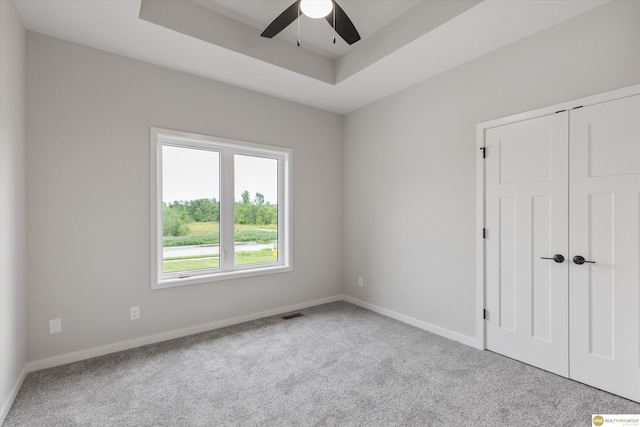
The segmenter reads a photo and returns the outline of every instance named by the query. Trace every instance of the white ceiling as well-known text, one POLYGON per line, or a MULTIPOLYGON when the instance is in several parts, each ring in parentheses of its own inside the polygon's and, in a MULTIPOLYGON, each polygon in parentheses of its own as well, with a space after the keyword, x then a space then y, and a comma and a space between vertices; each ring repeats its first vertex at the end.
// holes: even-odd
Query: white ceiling
POLYGON ((425 0, 338 0, 362 35, 362 40, 350 47, 341 40, 333 47, 331 27, 324 21, 301 20, 301 37, 303 48, 296 47, 297 25, 293 25, 274 39, 260 38, 259 33, 282 11, 294 0, 71 0, 14 0, 25 27, 29 30, 76 43, 341 114, 346 113, 603 4, 610 0, 425 0))

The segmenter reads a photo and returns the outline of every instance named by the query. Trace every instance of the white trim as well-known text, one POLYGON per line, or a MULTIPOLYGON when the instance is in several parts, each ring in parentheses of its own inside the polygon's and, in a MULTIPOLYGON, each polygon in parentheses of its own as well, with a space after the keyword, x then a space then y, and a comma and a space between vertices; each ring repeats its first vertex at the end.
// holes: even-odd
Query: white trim
POLYGON ((293 268, 289 266, 272 265, 266 266, 258 268, 256 267, 238 270, 217 272, 214 274, 205 274, 183 278, 175 278, 159 280, 152 290, 156 290, 191 285, 201 284, 232 279, 237 279, 270 274, 283 273, 293 271, 293 268))
POLYGON ((474 347, 478 347, 477 339, 450 330, 397 312, 374 305, 352 297, 345 295, 344 300, 351 303, 385 316, 419 328, 458 342, 474 347))
POLYGON ((2 425, 12 406, 25 379, 28 372, 27 365, 25 365, 22 370, 18 379, 12 388, 5 402, 2 402, 2 406, 0 408, 0 425, 2 425))
POLYGON ((337 295, 296 304, 231 318, 162 333, 79 351, 30 362, 26 365, 26 372, 31 372, 58 366, 108 354, 131 349, 191 335, 247 322, 320 305, 343 300, 343 295, 337 295))
POLYGON ((483 311, 485 306, 485 294, 484 290, 485 278, 485 267, 484 263, 485 243, 485 239, 483 234, 485 226, 485 160, 484 156, 485 138, 485 129, 478 126, 477 133, 477 146, 478 152, 476 166, 476 254, 477 261, 476 266, 476 332, 477 348, 481 350, 485 350, 485 334, 484 330, 485 324, 483 311))
MULTIPOLYGON (((593 95, 509 116, 477 124, 477 148, 485 147, 485 133, 487 129, 553 114, 558 112, 597 104, 640 94, 640 83, 629 86, 593 95)), ((476 193, 476 222, 477 226, 476 251, 476 307, 478 311, 477 332, 477 349, 485 350, 485 322, 482 318, 482 312, 485 302, 485 243, 481 233, 485 223, 485 166, 484 161, 480 155, 477 164, 476 193)))

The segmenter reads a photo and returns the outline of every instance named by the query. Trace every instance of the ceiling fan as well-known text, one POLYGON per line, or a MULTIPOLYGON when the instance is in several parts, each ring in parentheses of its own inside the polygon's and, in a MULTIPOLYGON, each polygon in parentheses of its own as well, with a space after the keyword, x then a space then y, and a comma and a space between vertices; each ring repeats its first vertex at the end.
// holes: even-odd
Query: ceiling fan
POLYGON ((359 34, 351 20, 341 7, 337 4, 335 0, 297 0, 283 12, 265 29, 261 35, 262 37, 271 38, 278 34, 297 19, 302 14, 315 19, 325 18, 330 25, 334 28, 335 32, 339 35, 350 45, 354 44, 361 39, 359 34))

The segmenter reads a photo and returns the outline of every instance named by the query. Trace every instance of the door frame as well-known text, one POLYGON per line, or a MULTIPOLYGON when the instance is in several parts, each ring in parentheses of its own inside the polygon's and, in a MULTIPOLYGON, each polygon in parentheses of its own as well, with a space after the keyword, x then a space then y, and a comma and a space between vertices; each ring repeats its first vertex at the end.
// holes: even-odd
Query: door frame
POLYGON ((483 150, 485 146, 485 136, 488 129, 574 109, 640 94, 640 84, 629 86, 565 102, 480 123, 477 125, 476 140, 477 157, 476 166, 476 320, 476 340, 478 349, 485 350, 485 322, 484 317, 486 286, 486 270, 485 266, 486 248, 484 234, 485 226, 485 193, 486 189, 485 180, 485 163, 483 155, 483 150))

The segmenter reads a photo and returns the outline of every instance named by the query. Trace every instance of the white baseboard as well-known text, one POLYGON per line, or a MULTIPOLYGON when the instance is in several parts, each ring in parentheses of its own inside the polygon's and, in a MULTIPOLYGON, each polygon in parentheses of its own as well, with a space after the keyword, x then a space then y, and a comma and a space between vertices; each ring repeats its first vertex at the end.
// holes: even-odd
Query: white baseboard
POLYGON ((388 309, 383 308, 346 295, 342 297, 346 301, 383 315, 419 328, 456 341, 477 348, 478 342, 476 338, 471 337, 422 321, 388 309))
POLYGON ((335 296, 317 299, 301 303, 237 317, 167 332, 116 343, 30 362, 26 364, 25 372, 31 372, 54 367, 116 352, 165 341, 207 331, 221 328, 276 315, 324 304, 343 300, 427 331, 434 333, 470 346, 477 347, 477 339, 389 310, 346 295, 335 295, 335 296))
POLYGON ((34 361, 27 363, 26 372, 31 372, 58 366, 133 348, 165 341, 238 324, 302 309, 324 304, 343 300, 342 294, 330 297, 322 298, 301 303, 237 317, 167 332, 116 343, 44 359, 34 361))
POLYGON ((14 385, 6 399, 2 404, 0 408, 0 426, 3 424, 5 419, 8 414, 26 377, 28 371, 25 365, 18 379, 14 385))

